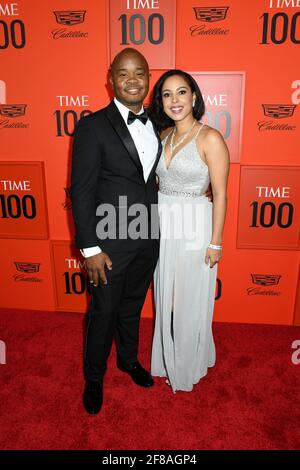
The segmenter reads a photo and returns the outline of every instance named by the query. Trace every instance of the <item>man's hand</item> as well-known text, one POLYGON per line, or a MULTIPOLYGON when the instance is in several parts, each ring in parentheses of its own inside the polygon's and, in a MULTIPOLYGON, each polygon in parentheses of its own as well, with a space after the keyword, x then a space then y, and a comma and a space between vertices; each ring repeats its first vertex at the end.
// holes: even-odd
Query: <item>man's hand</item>
POLYGON ((210 202, 213 202, 213 196, 211 184, 210 184, 207 189, 207 190, 204 194, 204 196, 208 198, 210 202))
POLYGON ((89 277, 90 283, 97 287, 100 281, 105 285, 107 284, 107 280, 105 272, 105 265, 110 271, 112 268, 112 262, 109 256, 106 253, 102 252, 98 254, 87 258, 86 259, 86 269, 89 277))

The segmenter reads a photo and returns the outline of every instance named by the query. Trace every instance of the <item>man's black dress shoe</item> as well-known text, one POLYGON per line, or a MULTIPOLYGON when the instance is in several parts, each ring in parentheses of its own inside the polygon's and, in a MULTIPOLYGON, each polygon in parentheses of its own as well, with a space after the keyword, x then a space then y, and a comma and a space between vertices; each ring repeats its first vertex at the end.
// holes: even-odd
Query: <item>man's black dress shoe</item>
POLYGON ((122 361, 118 360, 117 362, 117 366, 120 370, 129 374, 134 382, 138 385, 142 387, 150 387, 154 385, 154 381, 149 372, 144 369, 139 362, 136 362, 130 365, 125 365, 122 361))
POLYGON ((103 386, 102 381, 87 381, 86 384, 83 396, 83 401, 85 409, 88 413, 93 415, 98 414, 102 406, 103 400, 103 386))

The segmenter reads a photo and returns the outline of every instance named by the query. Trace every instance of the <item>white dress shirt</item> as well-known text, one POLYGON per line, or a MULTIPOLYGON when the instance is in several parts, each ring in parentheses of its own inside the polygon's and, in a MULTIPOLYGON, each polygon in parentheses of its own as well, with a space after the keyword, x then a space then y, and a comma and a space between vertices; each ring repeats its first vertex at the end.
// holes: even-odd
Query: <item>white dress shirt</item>
MULTIPOLYGON (((151 121, 148 119, 145 125, 138 119, 129 125, 127 124, 127 120, 130 109, 128 108, 115 98, 114 97, 114 102, 118 109, 124 121, 133 140, 139 156, 143 169, 144 181, 146 182, 149 176, 155 161, 158 149, 158 142, 151 121)), ((96 247, 85 248, 80 251, 85 258, 96 255, 102 251, 99 246, 94 246, 96 247)), ((137 114, 142 114, 144 110, 143 105, 141 109, 137 114)))

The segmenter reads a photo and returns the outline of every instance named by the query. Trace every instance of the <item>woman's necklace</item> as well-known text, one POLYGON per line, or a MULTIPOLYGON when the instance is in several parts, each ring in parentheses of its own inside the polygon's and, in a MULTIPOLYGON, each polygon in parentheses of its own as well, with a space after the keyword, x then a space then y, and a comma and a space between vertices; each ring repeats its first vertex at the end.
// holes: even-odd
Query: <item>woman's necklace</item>
POLYGON ((181 145, 188 136, 194 127, 196 123, 196 121, 195 119, 191 127, 190 128, 176 144, 173 144, 174 138, 176 132, 176 128, 175 126, 171 136, 170 144, 170 150, 171 158, 172 158, 174 151, 179 145, 181 145))

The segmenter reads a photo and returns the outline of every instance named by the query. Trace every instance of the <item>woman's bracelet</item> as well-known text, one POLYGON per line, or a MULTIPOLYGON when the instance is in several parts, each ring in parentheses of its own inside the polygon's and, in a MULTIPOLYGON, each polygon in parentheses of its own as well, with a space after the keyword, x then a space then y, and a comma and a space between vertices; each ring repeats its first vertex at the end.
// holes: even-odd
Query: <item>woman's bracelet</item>
POLYGON ((222 246, 218 245, 216 245, 209 243, 208 247, 214 249, 218 250, 222 250, 222 246))

